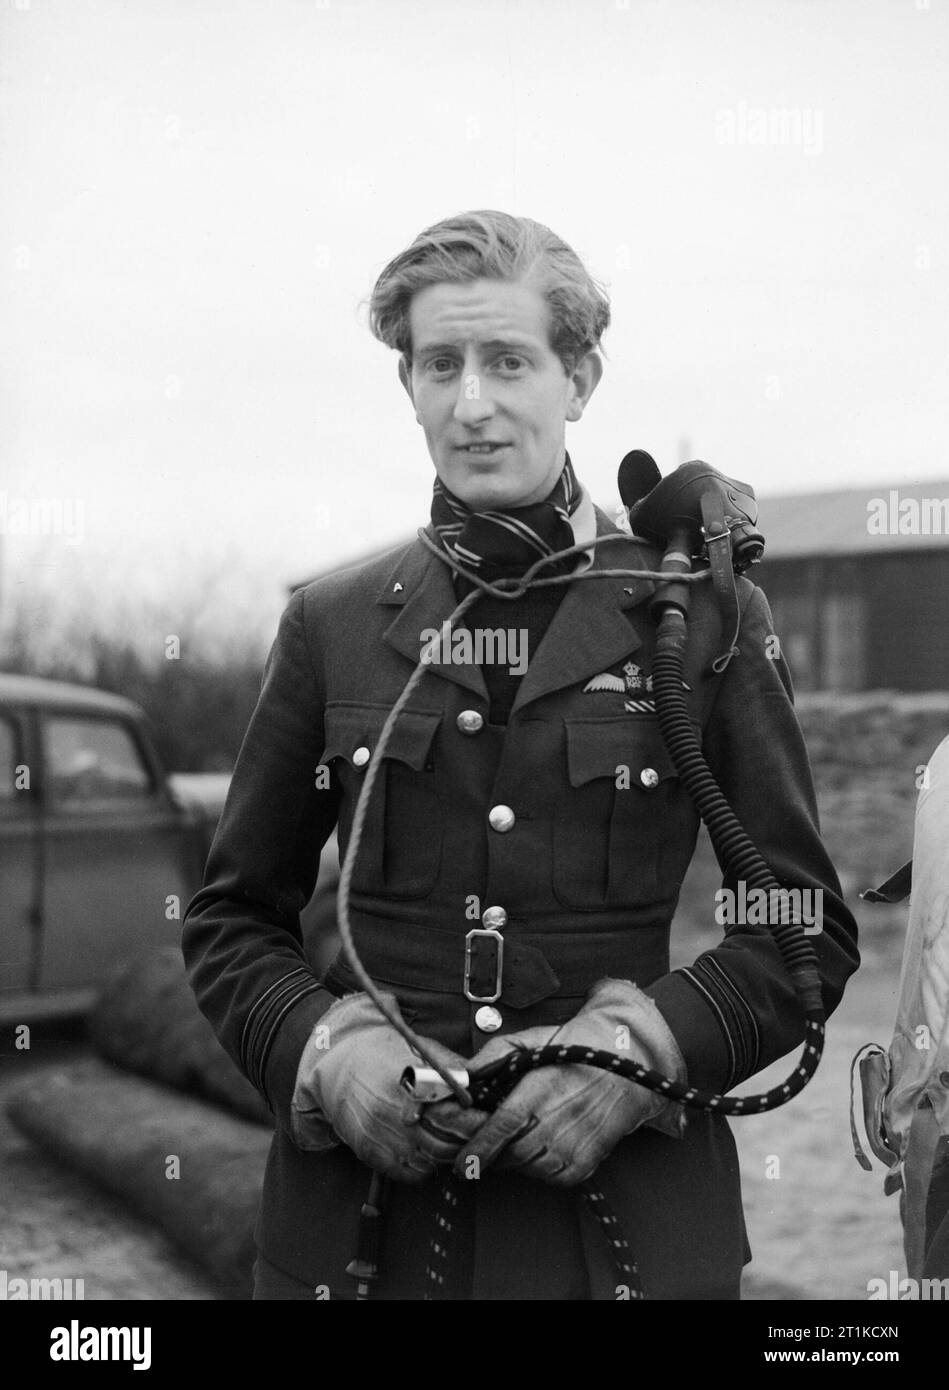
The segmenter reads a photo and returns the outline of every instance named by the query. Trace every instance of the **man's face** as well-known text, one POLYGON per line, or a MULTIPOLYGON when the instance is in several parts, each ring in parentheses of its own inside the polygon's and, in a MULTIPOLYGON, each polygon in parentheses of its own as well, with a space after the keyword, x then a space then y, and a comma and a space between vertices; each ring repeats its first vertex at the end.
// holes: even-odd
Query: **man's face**
POLYGON ((539 290, 520 283, 482 279, 458 284, 444 283, 428 286, 413 298, 410 308, 412 369, 400 358, 399 375, 412 401, 438 476, 449 491, 473 509, 510 508, 542 500, 551 490, 564 465, 566 420, 578 420, 601 375, 602 365, 597 353, 590 352, 569 376, 549 344, 549 309, 539 290))

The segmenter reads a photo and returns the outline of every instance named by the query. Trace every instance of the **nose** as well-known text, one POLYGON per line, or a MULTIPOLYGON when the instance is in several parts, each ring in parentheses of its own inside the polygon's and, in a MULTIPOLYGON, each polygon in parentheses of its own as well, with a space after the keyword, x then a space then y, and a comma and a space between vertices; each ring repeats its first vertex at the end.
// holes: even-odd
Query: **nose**
POLYGON ((454 410, 453 417, 458 424, 471 428, 475 428, 487 422, 494 415, 494 406, 487 381, 480 374, 475 363, 466 363, 460 379, 454 410))

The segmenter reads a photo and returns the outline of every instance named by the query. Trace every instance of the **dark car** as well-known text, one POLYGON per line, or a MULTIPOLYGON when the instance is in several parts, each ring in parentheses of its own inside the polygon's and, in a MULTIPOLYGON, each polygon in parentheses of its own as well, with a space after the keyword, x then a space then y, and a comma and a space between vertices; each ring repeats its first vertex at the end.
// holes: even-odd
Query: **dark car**
MULTIPOLYGON (((177 942, 184 909, 200 883, 210 842, 226 796, 229 776, 218 774, 167 774, 157 754, 143 711, 129 700, 99 690, 37 678, 0 673, 0 1021, 15 1021, 34 1015, 84 1012, 114 967, 153 948, 177 942)), ((335 952, 335 888, 339 872, 334 841, 325 851, 318 889, 302 917, 307 947, 313 967, 321 971, 335 952)))

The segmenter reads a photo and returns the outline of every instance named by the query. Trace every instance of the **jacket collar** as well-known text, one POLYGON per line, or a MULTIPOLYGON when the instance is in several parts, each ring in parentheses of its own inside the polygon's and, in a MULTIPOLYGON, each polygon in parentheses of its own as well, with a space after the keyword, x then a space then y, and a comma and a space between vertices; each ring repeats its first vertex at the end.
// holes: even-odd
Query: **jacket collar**
MULTIPOLYGON (((629 655, 641 641, 624 613, 650 597, 655 587, 653 581, 623 577, 588 578, 571 582, 538 649, 532 654, 511 713, 548 694, 599 674, 629 655)), ((441 628, 457 604, 448 566, 434 556, 418 539, 400 556, 378 596, 376 602, 399 610, 384 635, 387 642, 414 663, 418 662, 423 643, 421 632, 441 628)), ((591 565, 580 573, 592 575, 614 568, 653 568, 655 554, 641 541, 602 541, 594 548, 591 565)), ((479 667, 436 660, 431 663, 431 672, 487 699, 487 690, 479 667)), ((594 508, 597 537, 624 535, 599 508, 594 508)), ((476 625, 477 603, 469 613, 470 625, 476 625)), ((430 523, 424 531, 434 542, 437 538, 430 523)))

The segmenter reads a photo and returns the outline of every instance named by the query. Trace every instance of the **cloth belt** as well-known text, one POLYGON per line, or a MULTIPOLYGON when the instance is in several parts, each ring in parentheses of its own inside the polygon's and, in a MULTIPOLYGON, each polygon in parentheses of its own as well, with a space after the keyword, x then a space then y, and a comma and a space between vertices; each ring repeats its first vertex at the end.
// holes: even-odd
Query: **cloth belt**
MULTIPOLYGON (((526 1008, 551 997, 584 997, 595 982, 606 975, 630 980, 643 988, 669 971, 668 925, 603 932, 588 930, 558 933, 511 932, 509 923, 503 937, 503 966, 501 970, 501 1001, 514 1009, 526 1008)), ((362 918, 354 928, 355 944, 367 971, 378 983, 464 996, 467 934, 411 925, 400 921, 362 918)), ((496 976, 496 949, 474 922, 480 934, 472 940, 470 993, 483 996, 493 993, 496 976)), ((356 981, 341 953, 332 966, 333 975, 346 984, 356 981)))

